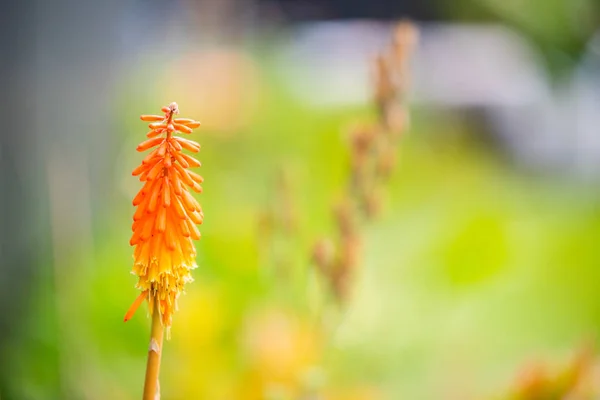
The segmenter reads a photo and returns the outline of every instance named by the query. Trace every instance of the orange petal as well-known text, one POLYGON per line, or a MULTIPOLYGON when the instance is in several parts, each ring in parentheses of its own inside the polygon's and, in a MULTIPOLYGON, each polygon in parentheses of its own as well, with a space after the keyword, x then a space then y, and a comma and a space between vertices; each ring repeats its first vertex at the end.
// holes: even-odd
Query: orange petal
POLYGON ((156 211, 157 205, 159 200, 159 196, 161 192, 161 189, 162 185, 159 186, 154 188, 150 195, 148 205, 147 211, 148 213, 152 213, 156 211))
POLYGON ((166 151, 167 147, 166 143, 163 143, 157 150, 157 156, 162 158, 163 157, 165 156, 166 151))
POLYGON ((168 226, 166 230, 165 231, 164 240, 165 238, 165 243, 168 249, 168 250, 172 251, 175 250, 176 246, 175 238, 174 234, 175 224, 171 215, 169 215, 168 218, 168 226))
POLYGON ((166 333, 168 339, 170 336, 170 331, 171 321, 172 323, 171 315, 172 311, 170 307, 168 307, 165 311, 162 317, 162 321, 163 325, 167 327, 167 331, 166 333))
POLYGON ((144 241, 148 240, 152 235, 153 228, 154 224, 154 218, 151 217, 153 216, 148 216, 145 220, 143 229, 142 230, 140 234, 140 238, 144 241))
POLYGON ((198 160, 186 154, 182 153, 181 154, 181 155, 187 162, 191 167, 199 167, 201 166, 201 162, 198 160))
POLYGON ((165 232, 166 226, 166 208, 161 206, 158 210, 158 212, 156 220, 156 228, 157 232, 161 233, 165 232))
POLYGON ((135 206, 139 205, 142 201, 145 195, 144 195, 143 191, 140 191, 134 198, 132 202, 133 206, 135 206))
POLYGON ((139 180, 143 182, 146 181, 147 181, 148 170, 144 171, 139 177, 139 180))
POLYGON ((138 221, 142 219, 146 213, 145 213, 148 203, 148 202, 147 198, 145 198, 135 211, 133 218, 134 221, 138 221))
POLYGON ((153 188, 156 183, 156 180, 152 181, 147 181, 144 185, 140 191, 144 193, 144 195, 146 195, 151 192, 153 188))
POLYGON ((193 185, 191 187, 194 191, 198 193, 202 193, 203 189, 197 182, 193 182, 193 185))
POLYGON ((156 149, 151 152, 142 160, 142 164, 152 164, 153 159, 155 158, 158 152, 158 149, 156 149))
POLYGON ((180 179, 180 180, 184 181, 187 185, 191 186, 195 183, 194 182, 187 173, 187 171, 180 166, 176 165, 175 164, 177 174, 180 179))
POLYGON ((160 255, 159 263, 158 268, 159 266, 159 271, 162 275, 163 274, 172 270, 172 255, 170 251, 165 251, 164 247, 160 255))
POLYGON ((198 121, 192 120, 193 119, 183 118, 178 118, 173 120, 176 123, 186 125, 191 128, 196 128, 200 126, 202 124, 198 121))
POLYGON ((170 141, 169 139, 169 143, 173 148, 176 152, 178 152, 182 150, 182 147, 180 143, 172 137, 170 141))
POLYGON ((186 190, 183 190, 181 198, 186 209, 190 212, 201 209, 199 204, 191 194, 186 190))
POLYGON ((148 167, 148 165, 142 164, 139 165, 139 166, 135 168, 132 172, 132 176, 137 176, 143 173, 148 167))
POLYGON ((161 128, 157 128, 159 129, 155 129, 150 131, 145 135, 149 138, 152 138, 157 136, 163 133, 164 131, 165 130, 161 128))
POLYGON ((176 171, 171 173, 170 172, 171 184, 172 188, 176 196, 181 196, 182 190, 182 186, 180 180, 179 175, 176 171))
POLYGON ((162 189, 162 193, 163 197, 162 199, 163 203, 163 207, 169 207, 171 203, 170 200, 170 193, 171 191, 168 177, 166 177, 165 180, 164 185, 162 189))
POLYGON ((194 180, 196 182, 201 184, 204 181, 202 176, 192 171, 188 170, 186 171, 190 178, 194 180))
POLYGON ((190 232, 189 227, 187 223, 187 220, 183 220, 179 225, 179 229, 181 233, 184 237, 190 237, 190 232))
POLYGON ((200 150, 200 145, 196 142, 179 137, 175 137, 175 140, 184 148, 190 151, 195 152, 199 152, 200 150))
POLYGON ((164 166, 162 160, 159 160, 152 168, 148 173, 147 180, 153 180, 155 179, 160 175, 158 174, 164 170, 164 166))
POLYGON ((195 122, 193 119, 185 118, 177 118, 173 119, 173 122, 180 124, 184 124, 186 125, 190 123, 195 122))
POLYGON ((164 138, 160 137, 156 137, 158 138, 152 138, 145 141, 139 144, 136 149, 138 152, 142 152, 147 150, 158 145, 159 144, 164 141, 164 138))
POLYGON ((193 211, 195 212, 189 213, 189 218, 196 224, 202 224, 203 222, 203 218, 198 211, 193 211))
POLYGON ((132 318, 136 311, 142 303, 147 296, 148 291, 143 291, 135 300, 127 312, 124 318, 124 322, 126 322, 132 318))
POLYGON ((160 128, 165 128, 166 124, 166 121, 164 121, 160 123, 152 123, 148 125, 150 129, 154 130, 160 128))
POLYGON ((137 246, 134 252, 135 259, 135 263, 147 264, 149 262, 150 252, 150 248, 149 244, 143 243, 145 244, 139 245, 137 246))
POLYGON ((177 215, 180 219, 185 219, 187 218, 185 210, 181 202, 177 196, 172 199, 172 203, 174 207, 175 211, 177 215))
POLYGON ((182 157, 182 153, 175 151, 176 152, 172 152, 172 153, 176 160, 179 164, 175 164, 175 168, 176 167, 180 166, 184 168, 189 168, 189 165, 187 161, 182 157))
POLYGON ((140 230, 135 230, 133 233, 132 237, 130 238, 130 242, 129 242, 131 246, 137 245, 141 240, 140 236, 141 234, 140 230))
POLYGON ((132 231, 134 231, 135 232, 139 227, 141 223, 141 221, 137 220, 139 221, 134 221, 132 224, 132 231))
POLYGON ((190 127, 191 128, 197 128, 202 124, 198 121, 195 121, 190 123, 184 124, 190 127))
POLYGON ((140 118, 143 121, 150 122, 159 121, 163 121, 164 119, 164 117, 163 116, 151 115, 141 115, 140 118))
POLYGON ((192 129, 189 127, 188 126, 176 123, 173 124, 174 127, 177 131, 189 134, 192 133, 192 129))
POLYGON ((190 231, 190 236, 195 240, 199 240, 201 236, 201 234, 197 226, 189 220, 184 221, 187 225, 190 231))

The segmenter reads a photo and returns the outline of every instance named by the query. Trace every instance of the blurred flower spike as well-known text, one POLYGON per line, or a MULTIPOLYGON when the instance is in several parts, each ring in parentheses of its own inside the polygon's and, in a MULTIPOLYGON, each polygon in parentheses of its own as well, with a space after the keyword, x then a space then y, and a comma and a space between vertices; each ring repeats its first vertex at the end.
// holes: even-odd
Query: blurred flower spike
POLYGON ((141 152, 153 149, 131 175, 137 176, 144 185, 133 200, 133 205, 137 208, 133 217, 133 234, 130 240, 130 245, 135 246, 133 273, 139 277, 136 287, 142 291, 125 316, 125 321, 129 320, 143 301, 148 300, 150 313, 159 312, 162 324, 168 331, 171 325, 173 312, 177 310, 177 298, 182 293, 185 283, 193 281, 190 271, 197 267, 195 260, 196 252, 193 241, 200 239, 200 233, 196 224, 202 224, 204 216, 200 205, 190 193, 188 187, 201 194, 203 178, 188 168, 201 166, 200 162, 182 151, 184 149, 195 153, 200 151, 200 145, 196 142, 174 135, 192 133, 192 129, 199 127, 200 123, 191 119, 175 118, 179 111, 176 102, 162 108, 165 116, 153 115, 142 115, 140 120, 148 122, 151 130, 147 134, 148 139, 137 146, 137 151, 141 152))

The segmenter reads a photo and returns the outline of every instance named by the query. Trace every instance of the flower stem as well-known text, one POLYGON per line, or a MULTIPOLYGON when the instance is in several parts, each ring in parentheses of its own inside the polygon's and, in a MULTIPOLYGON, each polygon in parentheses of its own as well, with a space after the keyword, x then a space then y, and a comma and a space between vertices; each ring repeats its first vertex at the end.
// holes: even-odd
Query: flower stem
POLYGON ((143 400, 159 400, 160 398, 159 374, 163 343, 163 339, 164 329, 161 323, 160 318, 159 305, 158 301, 155 297, 152 315, 152 324, 150 342, 148 352, 147 368, 146 371, 143 396, 143 400))

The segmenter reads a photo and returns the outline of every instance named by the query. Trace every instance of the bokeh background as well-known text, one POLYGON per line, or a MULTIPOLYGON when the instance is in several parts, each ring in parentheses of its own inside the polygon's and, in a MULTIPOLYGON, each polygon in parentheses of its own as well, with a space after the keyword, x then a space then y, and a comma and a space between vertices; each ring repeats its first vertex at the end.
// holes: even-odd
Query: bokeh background
POLYGON ((584 343, 597 344, 600 331, 600 6, 595 0, 504 0, 354 1, 346 0, 64 1, 24 0, 4 3, 0 16, 3 127, 0 138, 0 399, 133 399, 141 396, 150 321, 143 308, 125 325, 122 316, 136 296, 129 241, 133 197, 140 185, 130 172, 143 157, 134 150, 147 130, 138 115, 158 112, 161 106, 177 100, 183 116, 204 122, 192 138, 201 143, 205 194, 198 196, 205 213, 194 281, 182 299, 163 358, 161 381, 163 399, 375 400, 380 399, 509 399, 524 366, 538 359, 548 369, 562 368, 584 343), (394 20, 412 18, 421 33, 411 64, 413 73, 410 95, 411 126, 398 147, 399 163, 383 196, 380 217, 361 227, 364 241, 360 265, 347 301, 340 307, 329 294, 311 260, 314 242, 335 230, 332 208, 344 189, 349 166, 347 133, 351 126, 375 120, 370 77, 373 55, 389 42, 394 20))

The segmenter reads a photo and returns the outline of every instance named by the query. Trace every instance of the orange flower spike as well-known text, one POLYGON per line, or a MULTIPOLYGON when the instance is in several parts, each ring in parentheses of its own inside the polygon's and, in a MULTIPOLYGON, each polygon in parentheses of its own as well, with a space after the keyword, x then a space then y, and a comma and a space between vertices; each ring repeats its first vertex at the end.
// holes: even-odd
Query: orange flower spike
POLYGON ((191 270, 197 267, 195 260, 196 254, 192 239, 196 240, 200 238, 200 233, 196 225, 202 223, 203 215, 199 204, 182 182, 200 193, 202 177, 186 169, 201 165, 199 161, 183 153, 183 149, 197 153, 200 149, 200 145, 193 141, 173 136, 182 133, 188 134, 200 124, 195 120, 173 117, 179 113, 176 102, 162 108, 165 116, 151 115, 142 115, 140 120, 148 122, 152 130, 145 135, 149 138, 135 148, 141 152, 153 149, 133 171, 133 175, 145 183, 133 200, 133 205, 138 208, 134 214, 133 233, 129 243, 135 247, 133 273, 138 276, 137 288, 142 292, 125 315, 125 321, 129 320, 143 301, 148 300, 151 314, 157 312, 163 327, 170 328, 172 318, 177 308, 177 299, 183 290, 185 283, 192 281, 191 270))

